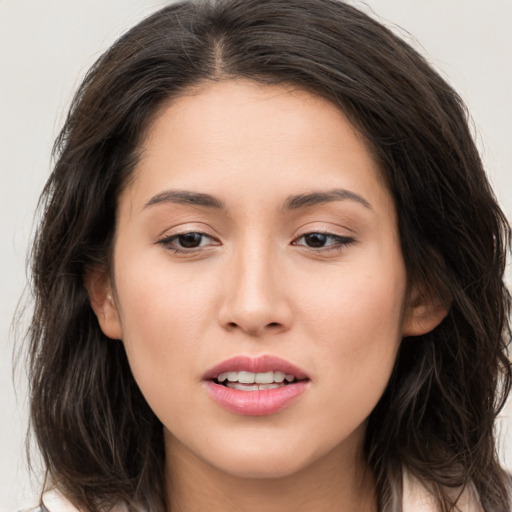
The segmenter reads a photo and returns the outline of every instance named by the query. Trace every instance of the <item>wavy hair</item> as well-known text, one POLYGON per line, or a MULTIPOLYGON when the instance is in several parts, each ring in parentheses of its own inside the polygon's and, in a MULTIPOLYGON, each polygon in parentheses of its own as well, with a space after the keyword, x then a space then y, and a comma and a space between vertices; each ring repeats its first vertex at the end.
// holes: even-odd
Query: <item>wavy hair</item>
POLYGON ((374 473, 381 512, 401 511, 403 468, 419 479, 432 491, 442 511, 456 510, 455 491, 470 485, 477 490, 484 512, 504 512, 510 510, 507 476, 498 463, 493 426, 512 383, 508 357, 510 300, 502 278, 511 230, 494 197, 475 146, 462 100, 416 51, 389 30, 350 5, 336 0, 214 0, 175 2, 146 19, 121 37, 94 65, 79 88, 54 149, 55 166, 39 201, 42 217, 33 248, 32 263, 35 308, 29 334, 30 348, 31 424, 44 459, 49 479, 77 506, 95 512, 124 501, 130 510, 165 511, 163 427, 146 403, 132 376, 121 341, 111 341, 101 333, 82 280, 90 265, 109 265, 116 220, 117 198, 138 161, 140 144, 150 124, 165 102, 204 82, 242 78, 265 84, 292 84, 328 99, 346 114, 365 138, 393 196, 397 208, 402 249, 410 281, 450 303, 449 314, 437 329, 421 337, 403 340, 389 385, 368 421, 364 454, 374 473))

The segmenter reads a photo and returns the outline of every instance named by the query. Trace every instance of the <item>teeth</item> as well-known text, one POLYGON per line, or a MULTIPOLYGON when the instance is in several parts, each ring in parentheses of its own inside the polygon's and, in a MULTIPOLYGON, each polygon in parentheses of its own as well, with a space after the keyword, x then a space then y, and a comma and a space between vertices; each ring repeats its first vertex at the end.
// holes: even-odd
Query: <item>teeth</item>
POLYGON ((285 374, 279 371, 275 371, 277 372, 274 372, 274 381, 279 383, 284 381, 285 379, 285 374))
MULTIPOLYGON (((244 371, 238 372, 228 372, 219 374, 217 378, 218 382, 225 382, 226 380, 230 383, 234 383, 237 382, 243 384, 262 384, 283 383, 284 381, 291 382, 295 380, 295 376, 288 374, 284 374, 283 372, 277 371, 273 372, 255 373, 244 371)), ((243 389, 247 389, 246 385, 243 389)))
POLYGON ((280 388, 286 385, 283 383, 279 383, 257 384, 256 383, 250 384, 244 384, 236 382, 229 382, 225 385, 230 388, 245 391, 255 391, 273 389, 280 388))
POLYGON ((261 384, 269 384, 273 382, 274 382, 274 372, 270 371, 272 372, 260 373, 255 374, 255 382, 261 384))
POLYGON ((255 382, 255 378, 261 374, 255 374, 250 372, 242 371, 238 373, 238 382, 245 384, 250 384, 255 382))

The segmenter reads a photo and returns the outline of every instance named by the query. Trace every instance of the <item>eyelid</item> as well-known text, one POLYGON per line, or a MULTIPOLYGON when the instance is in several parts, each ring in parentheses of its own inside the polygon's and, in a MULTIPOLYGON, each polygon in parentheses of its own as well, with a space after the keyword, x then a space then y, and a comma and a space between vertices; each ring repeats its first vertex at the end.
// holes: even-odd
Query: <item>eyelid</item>
POLYGON ((165 249, 175 253, 192 254, 200 250, 204 250, 209 247, 222 245, 218 239, 209 233, 197 229, 190 228, 186 229, 183 229, 177 232, 167 233, 159 237, 155 243, 155 244, 163 246, 165 249), (172 247, 171 244, 180 237, 188 234, 197 234, 214 241, 216 243, 205 245, 201 245, 191 248, 184 248, 172 247))
MULTIPOLYGON (((204 225, 199 226, 194 223, 186 225, 182 225, 166 230, 163 234, 159 236, 155 243, 174 253, 192 254, 203 251, 215 246, 224 245, 220 242, 219 238, 211 233, 209 227, 204 225), (185 247, 173 246, 173 243, 183 236, 192 234, 196 234, 202 236, 198 246, 192 247, 185 247), (205 239, 209 239, 210 243, 203 243, 205 239)), ((357 242, 352 234, 343 234, 331 226, 311 226, 309 222, 307 225, 301 227, 300 231, 295 235, 289 245, 302 247, 305 250, 316 253, 324 253, 344 250, 347 246, 357 242), (325 236, 328 240, 325 245, 317 247, 308 245, 305 243, 299 243, 301 239, 314 234, 325 236)), ((342 228, 346 231, 354 232, 346 228, 342 228)))
POLYGON ((324 230, 318 229, 316 230, 312 229, 297 236, 292 240, 292 245, 299 246, 309 251, 316 253, 338 252, 344 250, 347 246, 356 242, 356 239, 352 236, 343 235, 324 230), (297 243, 301 239, 309 235, 313 235, 314 234, 324 236, 335 240, 335 243, 334 243, 320 247, 313 247, 297 243))

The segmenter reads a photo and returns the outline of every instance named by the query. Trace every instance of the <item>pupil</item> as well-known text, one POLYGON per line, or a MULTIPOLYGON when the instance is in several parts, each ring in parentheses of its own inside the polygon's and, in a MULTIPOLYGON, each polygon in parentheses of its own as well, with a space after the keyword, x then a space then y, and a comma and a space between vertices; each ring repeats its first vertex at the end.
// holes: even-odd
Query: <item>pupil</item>
POLYGON ((186 233, 188 234, 181 235, 179 238, 179 242, 182 247, 187 248, 194 248, 199 246, 201 242, 201 235, 198 233, 186 233))
POLYGON ((320 233, 311 233, 313 234, 306 235, 306 241, 309 246, 314 247, 322 247, 325 245, 326 241, 326 236, 320 233))

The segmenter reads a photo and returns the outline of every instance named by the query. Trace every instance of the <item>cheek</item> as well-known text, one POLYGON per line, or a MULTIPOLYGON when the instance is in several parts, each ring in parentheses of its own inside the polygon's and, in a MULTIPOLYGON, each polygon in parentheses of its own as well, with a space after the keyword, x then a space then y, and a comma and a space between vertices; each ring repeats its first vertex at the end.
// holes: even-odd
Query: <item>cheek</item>
POLYGON ((304 307, 304 328, 309 330, 307 337, 314 341, 311 345, 312 357, 316 364, 315 371, 328 391, 322 396, 318 406, 319 411, 328 411, 341 417, 348 413, 353 415, 354 425, 366 418, 379 400, 386 386, 392 371, 401 339, 405 285, 405 271, 398 264, 393 271, 365 274, 348 271, 335 287, 333 280, 327 290, 310 300, 308 307, 304 307))
POLYGON ((204 280, 191 280, 190 274, 182 271, 170 272, 169 266, 152 264, 142 261, 118 266, 116 274, 116 290, 120 300, 120 311, 122 322, 123 340, 133 374, 143 392, 166 394, 167 385, 183 382, 185 378, 191 380, 191 369, 204 336, 203 332, 212 321, 212 285, 204 280))
POLYGON ((400 337, 402 328, 405 292, 405 273, 398 264, 394 269, 383 271, 376 270, 372 273, 357 272, 355 268, 348 268, 338 272, 334 272, 325 281, 324 286, 311 287, 302 293, 301 304, 302 318, 297 319, 298 323, 303 323, 305 328, 311 328, 311 335, 315 331, 323 331, 328 338, 345 341, 339 344, 340 349, 344 347, 360 351, 369 344, 377 348, 383 343, 379 340, 388 338, 395 340, 400 337))

